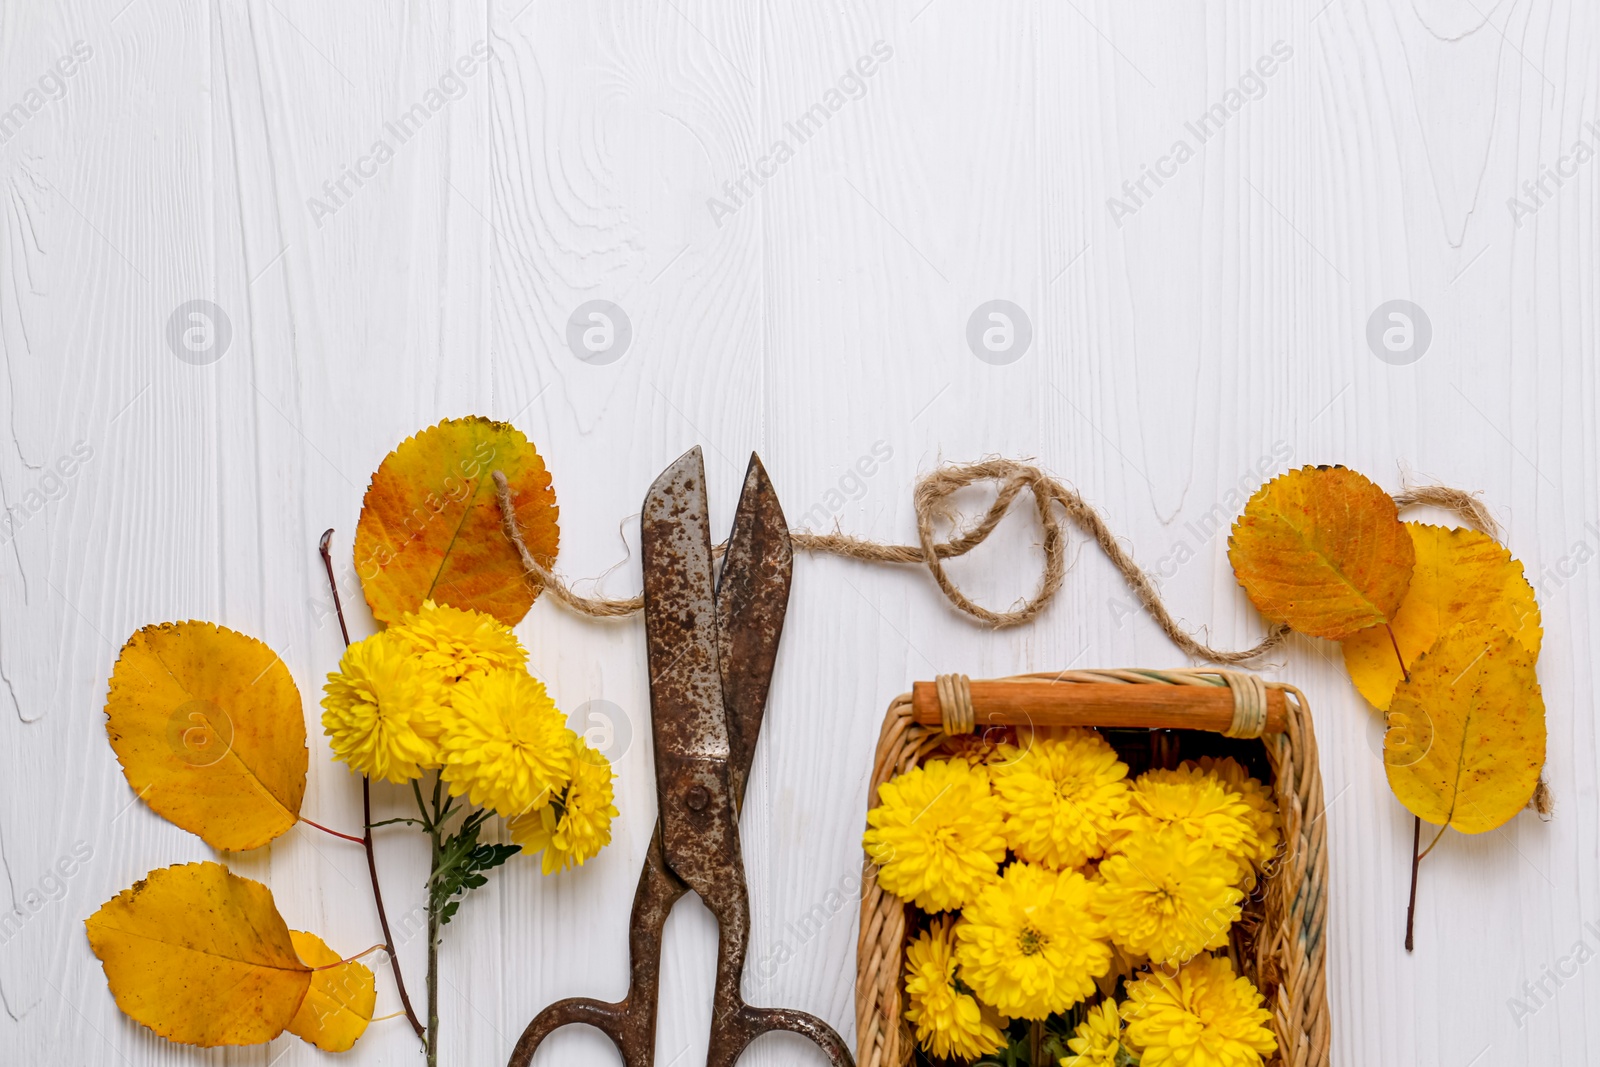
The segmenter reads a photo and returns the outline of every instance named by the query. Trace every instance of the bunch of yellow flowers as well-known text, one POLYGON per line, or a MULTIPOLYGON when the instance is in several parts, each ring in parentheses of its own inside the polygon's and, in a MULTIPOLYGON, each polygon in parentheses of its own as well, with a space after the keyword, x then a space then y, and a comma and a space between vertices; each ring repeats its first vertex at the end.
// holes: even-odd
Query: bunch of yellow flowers
POLYGON ((542 852, 544 873, 582 864, 609 843, 613 807, 613 776, 609 761, 569 728, 541 682, 526 670, 527 653, 511 629, 489 614, 429 602, 388 629, 349 646, 324 687, 322 722, 335 758, 373 779, 405 784, 434 769, 451 794, 505 818, 513 840, 527 852, 542 852))
POLYGON ((972 1061, 1007 1048, 1010 1020, 1051 1020, 1075 1030, 1060 1061, 1064 1067, 1254 1067, 1277 1048, 1260 992, 1221 954, 1247 894, 1270 872, 1283 835, 1273 794, 1233 758, 1185 762, 1175 770, 1151 769, 1130 782, 1127 767, 1100 733, 1083 728, 1024 732, 1014 744, 954 742, 947 752, 884 783, 863 842, 882 888, 933 917, 906 948, 906 1017, 923 1049, 936 1057, 972 1061), (1124 1000, 1110 998, 1121 981, 1124 1000))

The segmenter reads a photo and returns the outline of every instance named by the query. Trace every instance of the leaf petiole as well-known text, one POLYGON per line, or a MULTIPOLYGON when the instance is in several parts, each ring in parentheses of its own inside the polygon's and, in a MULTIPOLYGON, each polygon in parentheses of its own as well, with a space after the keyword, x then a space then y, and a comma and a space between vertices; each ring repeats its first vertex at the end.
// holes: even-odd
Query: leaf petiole
MULTIPOLYGON (((1410 883, 1404 944, 1407 952, 1414 951, 1414 922, 1420 862, 1439 840, 1448 824, 1442 828, 1426 851, 1418 853, 1422 819, 1414 814, 1414 829, 1410 883)), ((1385 621, 1384 627, 1400 666, 1403 682, 1410 682, 1411 676, 1391 624, 1385 621)), ((1385 717, 1387 725, 1387 711, 1385 717)))
POLYGON ((1419 816, 1414 816, 1414 830, 1410 893, 1406 919, 1405 948, 1408 953, 1414 951, 1414 921, 1419 868, 1421 857, 1417 850, 1420 844, 1421 820, 1419 816))
POLYGON ((386 949, 386 945, 382 943, 377 943, 358 953, 331 963, 312 967, 311 971, 319 971, 333 969, 359 960, 376 951, 386 949))
POLYGON ((365 845, 364 838, 347 834, 334 830, 301 815, 298 817, 298 821, 334 837, 357 844, 365 845))
POLYGON ((1417 857, 1418 863, 1430 853, 1443 837, 1445 832, 1449 827, 1448 822, 1440 827, 1438 832, 1430 844, 1417 857))
POLYGON ((1384 627, 1398 660, 1402 673, 1403 680, 1409 682, 1410 676, 1406 662, 1398 644, 1397 638, 1390 623, 1385 622, 1384 627))

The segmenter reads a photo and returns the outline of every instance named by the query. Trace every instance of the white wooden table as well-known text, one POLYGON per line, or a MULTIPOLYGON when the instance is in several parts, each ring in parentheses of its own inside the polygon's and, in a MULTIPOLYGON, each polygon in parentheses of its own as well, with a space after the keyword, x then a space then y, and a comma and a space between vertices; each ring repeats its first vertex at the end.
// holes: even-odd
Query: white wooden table
MULTIPOLYGON (((1298 639, 1271 668, 1313 695, 1328 791, 1332 867, 1329 972, 1336 1064, 1589 1064, 1600 1054, 1600 880, 1594 703, 1600 539, 1597 444, 1597 68, 1600 9, 1574 0, 1154 4, 1145 2, 656 3, 67 0, 0 4, 0 422, 0 494, 11 515, 0 553, 0 907, 22 908, 0 942, 0 1060, 44 1064, 311 1064, 322 1056, 296 1040, 209 1055, 164 1043, 117 1013, 80 920, 150 868, 209 856, 206 847, 134 801, 101 729, 107 677, 120 644, 145 622, 203 617, 259 636, 283 654, 314 718, 321 680, 339 654, 314 545, 328 525, 347 555, 368 474, 401 438, 450 414, 513 419, 547 456, 562 506, 561 570, 615 596, 637 590, 637 507, 653 474, 693 443, 706 447, 717 526, 727 524, 747 451, 760 450, 796 523, 890 540, 911 536, 911 483, 939 461, 1034 456, 1104 510, 1187 624, 1235 647, 1261 631, 1226 563, 1226 526, 1261 477, 1306 462, 1344 462, 1397 489, 1403 473, 1483 492, 1540 586, 1555 818, 1445 841, 1423 867, 1416 954, 1401 950, 1411 822, 1385 787, 1375 725, 1330 647, 1298 639), (568 346, 569 320, 591 300, 620 307, 631 335, 621 351, 568 346), (181 339, 191 300, 214 303, 212 339, 181 339), (1020 308, 1004 320, 969 321, 992 299, 1020 308), (1373 314, 1393 299, 1415 302, 1408 322, 1373 314)), ((854 900, 867 775, 883 705, 919 677, 1181 662, 1093 547, 1075 539, 1068 588, 1036 625, 989 633, 953 613, 924 573, 802 557, 743 830, 755 911, 750 1000, 816 1011, 853 1035, 854 900)), ((628 904, 654 812, 642 632, 637 620, 596 625, 541 601, 519 631, 563 709, 608 700, 627 716, 615 844, 580 872, 548 880, 516 860, 463 907, 444 948, 445 1063, 500 1064, 527 1018, 554 997, 622 991, 628 904)), ((350 951, 378 940, 361 851, 302 828, 232 866, 271 885, 287 918, 350 951)), ((658 1063, 699 1063, 709 1022, 714 924, 689 900, 668 927, 658 1063)), ((1033 588, 1036 535, 1019 511, 985 550, 951 569, 984 603, 1004 607, 1033 588)), ((359 791, 314 730, 307 815, 340 828, 359 825, 359 791)), ((380 846, 394 914, 418 903, 424 857, 418 842, 392 832, 380 846)), ((376 1025, 346 1063, 411 1063, 416 1043, 400 1020, 376 1025)), ((539 1064, 616 1063, 597 1034, 565 1032, 539 1064)), ((799 1041, 765 1038, 747 1064, 821 1063, 799 1041)), ((423 938, 400 952, 420 991, 423 938)))

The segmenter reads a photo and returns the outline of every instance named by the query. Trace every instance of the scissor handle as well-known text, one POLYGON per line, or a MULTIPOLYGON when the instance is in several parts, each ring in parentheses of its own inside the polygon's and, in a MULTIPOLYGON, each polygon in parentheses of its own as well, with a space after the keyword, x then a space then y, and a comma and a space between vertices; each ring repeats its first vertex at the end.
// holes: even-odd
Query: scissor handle
POLYGON ((798 1010, 759 1008, 741 1002, 736 1010, 717 1016, 714 1020, 707 1067, 733 1067, 749 1044, 762 1034, 779 1031, 793 1033, 808 1039, 820 1049, 834 1067, 855 1067, 853 1056, 843 1039, 828 1023, 817 1017, 798 1010))
MULTIPOLYGON (((654 1051, 654 999, 646 1009, 630 995, 624 1002, 610 1003, 584 998, 573 998, 550 1005, 529 1024, 515 1047, 510 1061, 511 1067, 527 1067, 544 1039, 556 1030, 572 1024, 590 1025, 605 1034, 618 1050, 625 1067, 652 1067, 654 1051)), ((733 1067, 754 1039, 768 1032, 790 1032, 806 1038, 816 1044, 834 1067, 854 1067, 853 1056, 842 1038, 829 1024, 817 1017, 797 1010, 757 1008, 741 1002, 735 1010, 719 1014, 714 1018, 706 1067, 733 1067)))
POLYGON ((608 1003, 586 998, 573 998, 552 1004, 537 1015, 523 1031, 508 1062, 508 1067, 528 1067, 543 1040, 556 1030, 570 1024, 587 1024, 603 1032, 618 1049, 625 1067, 650 1067, 653 1061, 658 1004, 662 931, 673 906, 689 888, 665 866, 659 822, 651 839, 635 895, 630 927, 630 983, 627 996, 620 1002, 608 1003))
POLYGON ((772 1031, 790 1032, 808 1038, 826 1054, 833 1067, 855 1067, 853 1056, 840 1036, 824 1020, 798 1010, 753 1007, 743 1000, 741 985, 748 950, 749 934, 749 898, 742 867, 736 854, 733 858, 720 857, 710 860, 711 881, 697 890, 719 924, 719 952, 707 1067, 733 1067, 753 1039, 772 1031))
POLYGON ((651 1067, 654 1051, 654 1002, 645 1010, 649 1017, 648 1024, 635 1013, 636 1002, 629 998, 617 1003, 608 1003, 586 998, 572 998, 551 1004, 532 1020, 519 1039, 508 1062, 513 1067, 527 1067, 544 1039, 556 1030, 571 1024, 589 1025, 603 1032, 615 1045, 626 1067, 651 1067))

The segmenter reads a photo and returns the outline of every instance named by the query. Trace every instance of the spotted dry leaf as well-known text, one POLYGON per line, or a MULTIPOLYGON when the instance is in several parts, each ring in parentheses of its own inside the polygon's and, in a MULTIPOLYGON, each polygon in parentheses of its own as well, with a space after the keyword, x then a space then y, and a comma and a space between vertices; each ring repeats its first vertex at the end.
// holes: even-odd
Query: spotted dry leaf
POLYGON ((1342 467, 1307 467, 1285 473, 1262 487, 1251 498, 1229 536, 1229 556, 1239 582, 1262 615, 1310 636, 1340 639, 1392 619, 1409 585, 1416 552, 1391 497, 1362 475, 1342 467))
POLYGON ((420 608, 425 600, 489 613, 511 626, 522 620, 537 595, 526 579, 516 547, 505 534, 492 473, 504 472, 521 534, 531 554, 548 566, 559 548, 558 511, 548 471, 535 447, 512 425, 479 417, 445 420, 405 441, 385 458, 373 476, 364 499, 355 541, 355 563, 367 601, 376 619, 389 624, 420 608))

